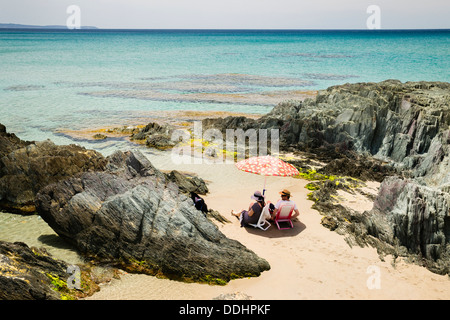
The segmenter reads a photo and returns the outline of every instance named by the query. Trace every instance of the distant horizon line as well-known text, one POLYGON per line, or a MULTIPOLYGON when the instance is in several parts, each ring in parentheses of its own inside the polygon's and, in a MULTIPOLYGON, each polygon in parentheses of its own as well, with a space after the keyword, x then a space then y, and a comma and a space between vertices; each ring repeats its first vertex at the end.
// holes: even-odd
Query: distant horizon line
POLYGON ((450 27, 448 28, 384 28, 378 29, 356 28, 103 28, 95 26, 82 26, 78 29, 70 29, 63 25, 32 25, 12 23, 0 23, 0 29, 24 29, 47 30, 60 30, 77 31, 94 30, 98 31, 102 30, 121 31, 119 30, 128 31, 132 30, 139 31, 153 30, 156 31, 220 31, 367 31, 371 32, 388 31, 450 31, 450 27))

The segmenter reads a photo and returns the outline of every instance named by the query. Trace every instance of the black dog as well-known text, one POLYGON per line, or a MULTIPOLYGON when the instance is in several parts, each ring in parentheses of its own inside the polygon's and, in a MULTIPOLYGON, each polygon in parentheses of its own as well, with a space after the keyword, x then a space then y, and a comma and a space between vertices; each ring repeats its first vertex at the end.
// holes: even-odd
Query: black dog
POLYGON ((196 209, 206 213, 208 212, 208 209, 206 204, 203 198, 202 198, 197 194, 194 192, 190 192, 190 196, 194 203, 196 209))

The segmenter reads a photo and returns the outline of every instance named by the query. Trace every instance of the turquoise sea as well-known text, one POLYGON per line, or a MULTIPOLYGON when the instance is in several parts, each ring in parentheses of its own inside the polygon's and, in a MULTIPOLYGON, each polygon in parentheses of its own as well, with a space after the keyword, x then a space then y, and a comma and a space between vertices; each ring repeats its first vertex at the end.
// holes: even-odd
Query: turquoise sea
MULTIPOLYGON (((60 144, 72 143, 68 137, 57 133, 58 129, 96 128, 111 123, 130 123, 147 115, 174 110, 220 110, 263 114, 271 111, 277 96, 284 97, 288 91, 302 91, 324 89, 332 85, 357 82, 376 82, 388 79, 398 79, 404 82, 421 80, 450 82, 450 30, 370 31, 221 30, 0 30, 0 122, 24 140, 41 140, 49 138, 60 144), (264 94, 273 94, 275 100, 265 101, 264 94)), ((84 141, 85 146, 101 150, 104 146, 99 142, 93 146, 84 141)))

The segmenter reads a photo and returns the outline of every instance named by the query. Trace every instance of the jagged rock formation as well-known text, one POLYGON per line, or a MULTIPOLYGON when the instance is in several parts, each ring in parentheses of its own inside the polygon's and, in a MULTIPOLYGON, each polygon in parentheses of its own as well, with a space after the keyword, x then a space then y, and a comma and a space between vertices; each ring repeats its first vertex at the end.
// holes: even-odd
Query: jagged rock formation
POLYGON ((378 83, 363 83, 334 86, 319 92, 315 99, 307 99, 298 103, 290 102, 280 103, 271 112, 257 120, 241 117, 232 117, 213 119, 204 119, 203 128, 228 129, 275 128, 280 130, 280 147, 286 149, 291 146, 298 150, 313 150, 326 145, 339 145, 360 152, 367 152, 379 159, 392 160, 405 168, 411 168, 421 162, 431 146, 433 138, 444 131, 450 122, 449 107, 450 84, 438 82, 412 82, 403 84, 395 79, 378 83))
POLYGON ((54 260, 30 248, 26 244, 20 243, 9 243, 0 241, 0 299, 21 300, 42 300, 47 299, 51 300, 60 299, 60 294, 51 288, 51 279, 45 274, 48 273, 61 278, 64 274, 67 278, 66 268, 67 270, 67 265, 60 261, 54 260))
POLYGON ((136 133, 131 134, 131 140, 140 141, 145 141, 145 143, 148 147, 152 147, 157 149, 164 150, 169 149, 175 146, 175 142, 171 140, 172 134, 174 130, 174 127, 168 124, 163 124, 161 125, 152 121, 143 128, 136 133))
POLYGON ((362 221, 368 235, 372 235, 386 243, 393 246, 399 245, 405 247, 409 253, 415 254, 427 260, 423 263, 431 270, 441 274, 450 274, 450 193, 434 188, 419 184, 415 180, 390 177, 385 179, 381 185, 379 193, 375 200, 373 209, 365 214, 362 221))
MULTIPOLYGON (((357 234, 360 239, 363 235, 380 239, 386 244, 401 246, 408 252, 426 259, 431 269, 440 273, 450 273, 450 204, 449 200, 450 184, 450 84, 441 82, 412 82, 402 83, 396 80, 390 80, 377 83, 363 83, 339 85, 318 92, 316 98, 298 102, 282 102, 268 114, 257 120, 243 118, 208 119, 203 122, 206 128, 241 128, 245 130, 252 128, 280 129, 280 149, 307 151, 314 153, 323 153, 325 149, 332 157, 351 151, 380 160, 386 163, 370 165, 371 170, 381 170, 383 174, 372 175, 376 179, 384 178, 385 174, 391 172, 385 165, 393 168, 399 177, 384 180, 373 209, 362 216, 340 210, 332 210, 337 214, 341 211, 345 222, 352 218, 354 225, 346 229, 357 234)), ((343 161, 334 159, 325 169, 330 174, 333 168, 341 170, 338 161, 355 163, 345 155, 343 161)), ((325 190, 315 191, 317 199, 320 192, 325 195, 325 190)), ((359 164, 354 171, 362 168, 359 164)))
MULTIPOLYGON (((236 277, 256 276, 270 268, 269 264, 238 242, 225 237, 209 219, 213 218, 224 221, 218 212, 210 209, 206 214, 196 209, 192 200, 186 195, 191 191, 205 194, 208 190, 204 181, 197 177, 188 177, 175 171, 165 174, 155 168, 144 155, 137 151, 117 152, 107 158, 96 152, 75 145, 58 146, 50 141, 36 142, 23 142, 1 126, 0 143, 4 147, 0 161, 0 199, 5 208, 20 212, 36 210, 42 217, 61 237, 75 245, 81 253, 101 263, 122 267, 128 270, 162 275, 172 278, 222 284, 236 277)), ((24 266, 36 257, 24 252, 32 252, 37 256, 44 256, 39 249, 29 249, 23 244, 13 244, 0 253, 0 266, 8 275, 0 278, 0 285, 8 291, 4 299, 55 299, 61 296, 47 290, 48 281, 62 283, 63 269, 67 267, 64 262, 58 262, 59 271, 37 280, 27 278, 28 274, 43 273, 33 266, 9 277, 18 260, 24 266), (17 254, 11 253, 14 248, 22 251, 18 255, 27 259, 11 258, 17 254), (36 281, 43 283, 35 288, 28 285, 36 281), (9 292, 12 287, 17 289, 17 294, 9 292)))
POLYGON ((0 159, 0 207, 11 212, 27 213, 31 213, 35 212, 34 200, 37 193, 41 188, 49 184, 66 179, 80 172, 104 170, 106 163, 106 159, 99 153, 95 151, 86 149, 77 145, 59 146, 48 140, 40 142, 25 142, 10 134, 3 130, 0 134, 0 143, 3 147, 8 142, 6 147, 2 151, 0 159))
MULTIPOLYGON (((104 171, 107 165, 112 166, 104 156, 93 150, 86 149, 77 145, 69 145, 57 146, 52 141, 30 142, 21 140, 12 133, 7 133, 5 127, 0 124, 0 208, 12 212, 24 214, 29 213, 34 213, 36 210, 34 202, 38 191, 49 184, 70 178, 79 172, 104 171)), ((201 194, 209 192, 205 182, 200 177, 189 177, 174 170, 167 174, 168 178, 179 186, 183 192, 188 193, 192 191, 201 194)))
POLYGON ((226 238, 204 214, 193 206, 192 200, 181 193, 177 185, 169 181, 164 174, 155 168, 151 164, 139 151, 125 153, 117 152, 108 158, 107 169, 103 172, 88 172, 46 187, 37 196, 37 208, 40 215, 60 236, 74 244, 83 254, 130 269, 130 266, 151 274, 162 274, 168 277, 178 279, 212 282, 228 281, 236 277, 257 276, 263 271, 270 268, 269 264, 237 241, 226 238))
POLYGON ((6 131, 6 127, 4 125, 0 124, 0 158, 1 158, 6 155, 15 150, 26 146, 32 143, 28 141, 24 141, 20 139, 13 133, 9 133, 6 131))

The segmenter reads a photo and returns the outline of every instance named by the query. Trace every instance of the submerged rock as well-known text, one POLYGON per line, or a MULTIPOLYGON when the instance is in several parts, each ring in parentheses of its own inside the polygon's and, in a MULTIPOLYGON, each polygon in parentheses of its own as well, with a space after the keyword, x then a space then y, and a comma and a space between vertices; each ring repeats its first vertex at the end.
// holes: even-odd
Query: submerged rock
POLYGON ((98 133, 99 134, 96 134, 92 137, 96 140, 104 140, 108 138, 106 135, 98 133))
POLYGON ((157 123, 153 122, 148 124, 138 132, 131 135, 131 140, 141 141, 145 141, 145 143, 148 147, 155 148, 161 150, 166 150, 171 148, 175 146, 175 142, 172 139, 172 134, 175 129, 172 125, 166 124, 161 125, 157 123))
POLYGON ((37 206, 39 214, 60 236, 74 244, 83 254, 102 261, 107 261, 131 270, 133 269, 151 274, 162 274, 170 278, 208 282, 225 281, 238 277, 251 276, 258 276, 261 272, 270 268, 269 264, 237 241, 226 238, 212 222, 200 211, 196 210, 191 200, 180 191, 177 185, 167 179, 165 175, 156 169, 139 151, 125 153, 117 152, 110 157, 106 172, 88 172, 58 183, 45 187, 37 196, 37 206))

